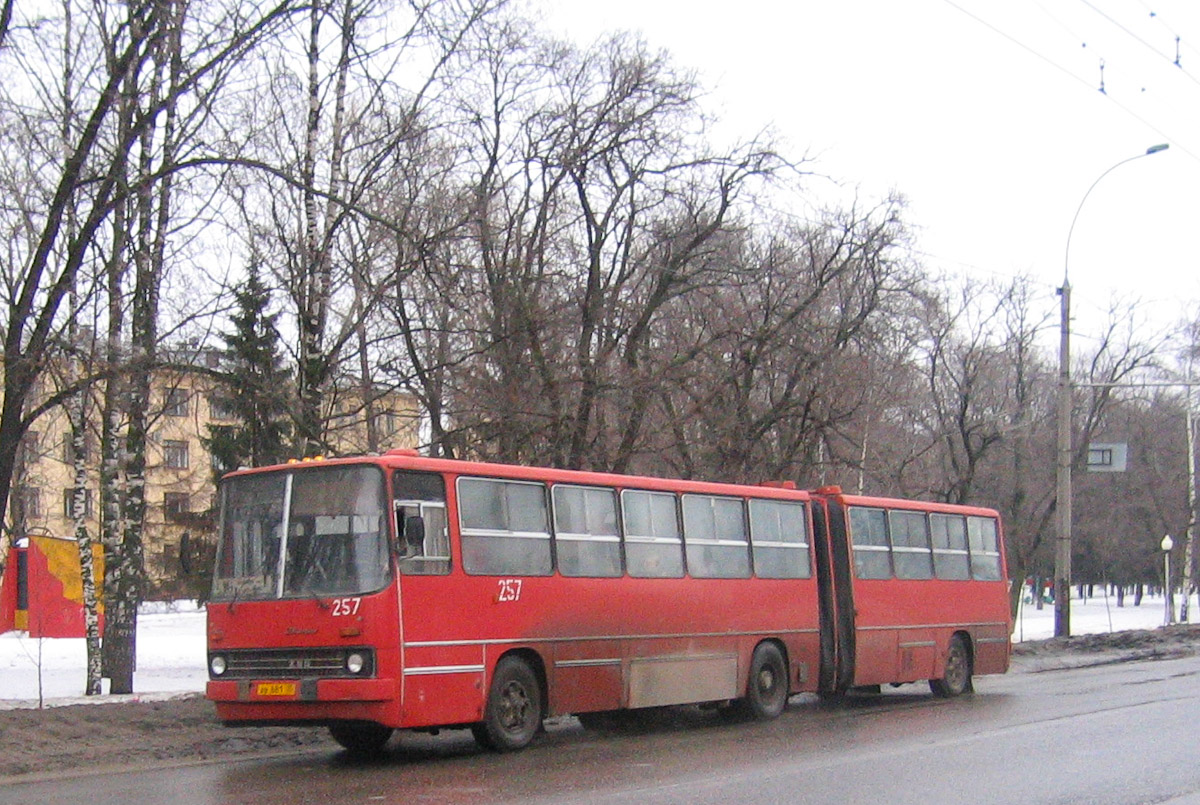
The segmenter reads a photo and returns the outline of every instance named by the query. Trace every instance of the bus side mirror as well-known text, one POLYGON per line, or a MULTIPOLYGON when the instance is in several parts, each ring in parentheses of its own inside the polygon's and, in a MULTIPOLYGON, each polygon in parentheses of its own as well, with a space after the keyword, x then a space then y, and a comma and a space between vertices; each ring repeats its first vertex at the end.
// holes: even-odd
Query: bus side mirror
POLYGON ((410 516, 405 518, 403 532, 405 556, 420 555, 424 551, 425 527, 424 519, 420 516, 410 516))

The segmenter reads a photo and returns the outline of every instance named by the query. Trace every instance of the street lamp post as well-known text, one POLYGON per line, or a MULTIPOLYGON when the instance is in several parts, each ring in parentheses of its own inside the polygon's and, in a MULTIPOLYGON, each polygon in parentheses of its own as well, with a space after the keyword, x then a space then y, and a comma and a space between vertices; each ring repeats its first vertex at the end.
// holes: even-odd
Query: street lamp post
POLYGON ((1073 461, 1070 369, 1070 309, 1069 254, 1071 239, 1075 225, 1087 199, 1101 180, 1118 167, 1139 158, 1167 150, 1168 144, 1150 146, 1145 152, 1117 162, 1102 173, 1086 191, 1075 213, 1068 233, 1064 262, 1064 280, 1060 290, 1060 340, 1057 409, 1056 511, 1057 519, 1055 561, 1055 636, 1070 636, 1070 607, 1072 516, 1071 510, 1073 461))
POLYGON ((1171 625, 1174 621, 1174 609, 1172 597, 1172 587, 1170 571, 1170 553, 1174 544, 1172 539, 1169 534, 1164 536, 1160 544, 1162 550, 1164 555, 1164 592, 1165 606, 1164 625, 1171 625))

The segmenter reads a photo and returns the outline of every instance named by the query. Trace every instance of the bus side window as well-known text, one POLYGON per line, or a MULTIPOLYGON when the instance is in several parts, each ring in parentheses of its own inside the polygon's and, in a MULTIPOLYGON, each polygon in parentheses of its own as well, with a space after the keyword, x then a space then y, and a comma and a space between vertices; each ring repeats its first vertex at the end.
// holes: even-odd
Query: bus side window
POLYGON ((967 520, 968 539, 970 548, 970 562, 973 577, 978 580, 1001 580, 1001 567, 997 524, 996 520, 987 517, 969 516, 967 520))
POLYGON ((862 579, 886 579, 892 577, 890 550, 887 534, 886 512, 882 509, 853 506, 849 507, 850 533, 853 549, 855 572, 856 577, 862 579))
POLYGON ((809 578, 811 574, 807 530, 808 521, 805 504, 798 502, 750 499, 750 516, 751 538, 756 576, 763 578, 809 578))
POLYGON ((401 573, 408 575, 446 575, 451 570, 451 554, 447 524, 444 482, 442 476, 432 473, 397 471, 393 477, 393 491, 397 545, 396 549, 401 573))
POLYGON ((411 554, 424 553, 426 533, 424 518, 418 514, 404 517, 402 529, 404 552, 407 555, 411 554))
POLYGON ((896 577, 903 579, 933 579, 933 566, 925 513, 890 509, 889 520, 894 566, 896 577))
POLYGON ((970 570, 967 543, 966 521, 962 515, 935 514, 930 515, 935 571, 937 578, 951 580, 966 580, 970 578, 970 570))
POLYGON ((545 485, 533 482, 499 480, 483 478, 460 477, 457 482, 460 527, 464 571, 473 575, 529 576, 548 575, 552 572, 551 538, 545 485))
POLYGON ((749 541, 746 528, 744 503, 742 499, 706 495, 686 494, 682 497, 684 521, 684 541, 689 575, 698 578, 750 578, 749 541))
POLYGON ((626 561, 629 575, 638 578, 681 578, 684 574, 681 537, 675 496, 671 493, 625 490, 621 493, 626 561))
POLYGON ((615 494, 611 489, 560 484, 553 487, 552 496, 554 507, 555 539, 555 552, 559 571, 563 576, 586 577, 616 577, 622 574, 620 543, 617 526, 615 494))
POLYGON ((449 539, 446 525, 445 504, 438 502, 412 501, 396 501, 396 526, 399 537, 397 551, 401 572, 407 575, 444 575, 450 572, 450 556, 449 539))

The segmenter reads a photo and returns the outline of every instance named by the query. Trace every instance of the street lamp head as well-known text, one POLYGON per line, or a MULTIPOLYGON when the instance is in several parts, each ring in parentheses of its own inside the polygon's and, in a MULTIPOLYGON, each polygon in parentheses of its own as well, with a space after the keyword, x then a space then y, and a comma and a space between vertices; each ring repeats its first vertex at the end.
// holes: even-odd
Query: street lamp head
POLYGON ((1168 552, 1172 550, 1174 544, 1172 539, 1169 534, 1165 535, 1160 544, 1161 549, 1165 552, 1168 552))
POLYGON ((1158 144, 1150 147, 1145 151, 1146 155, 1149 155, 1157 153, 1161 151, 1165 151, 1169 148, 1169 144, 1164 143, 1162 144, 1158 144))

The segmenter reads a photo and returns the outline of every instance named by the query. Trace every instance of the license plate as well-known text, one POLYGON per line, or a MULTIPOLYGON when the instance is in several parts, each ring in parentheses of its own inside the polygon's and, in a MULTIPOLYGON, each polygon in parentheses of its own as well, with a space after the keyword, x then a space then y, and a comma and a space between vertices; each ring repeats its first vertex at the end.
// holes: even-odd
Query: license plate
POLYGON ((258 683, 255 690, 256 695, 267 697, 294 697, 296 694, 296 684, 291 682, 284 683, 258 683))

